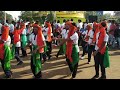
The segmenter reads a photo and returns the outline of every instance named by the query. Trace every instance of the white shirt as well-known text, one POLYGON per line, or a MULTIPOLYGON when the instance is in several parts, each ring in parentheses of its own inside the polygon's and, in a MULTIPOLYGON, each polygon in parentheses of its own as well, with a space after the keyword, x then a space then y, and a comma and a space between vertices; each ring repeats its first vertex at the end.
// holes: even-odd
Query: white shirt
POLYGON ((100 33, 99 31, 96 35, 96 41, 95 50, 98 50, 100 48, 97 46, 98 40, 98 38, 100 33))
POLYGON ((86 22, 84 25, 84 28, 85 30, 88 24, 86 22))
POLYGON ((67 39, 69 31, 68 29, 67 32, 65 34, 65 39, 67 39))
POLYGON ((26 21, 25 26, 28 25, 29 22, 27 22, 26 21))
POLYGON ((57 23, 58 27, 61 27, 60 23, 57 23))
POLYGON ((45 36, 47 36, 47 34, 48 33, 44 32, 45 29, 46 32, 46 28, 44 26, 42 29, 44 37, 45 36))
POLYGON ((67 33, 66 29, 63 29, 61 33, 63 39, 64 38, 65 38, 66 33, 67 33))
MULTIPOLYGON (((11 37, 9 35, 6 41, 4 41, 4 44, 8 45, 9 47, 11 43, 11 37)), ((0 38, 1 40, 1 35, 0 38)))
POLYGON ((106 46, 109 39, 109 35, 107 33, 104 39, 104 41, 106 42, 106 46))
MULTIPOLYGON (((96 41, 95 50, 98 50, 100 48, 97 46, 98 40, 98 38, 100 34, 100 33, 99 31, 96 35, 96 41)), ((107 33, 104 39, 104 41, 106 42, 106 46, 109 38, 108 34, 107 33)))
POLYGON ((89 24, 93 29, 93 23, 89 23, 89 24))
MULTIPOLYGON (((19 40, 16 44, 16 47, 21 47, 21 42, 19 40)), ((20 36, 19 34, 19 38, 20 40, 20 36)))
MULTIPOLYGON (((37 45, 37 34, 35 38, 35 34, 33 32, 30 36, 29 40, 33 45, 37 45)), ((45 39, 42 33, 43 42, 44 40, 45 42, 45 39)))
MULTIPOLYGON (((78 40, 79 38, 77 33, 76 32, 69 38, 73 41, 74 45, 75 43, 78 51, 79 52, 80 51, 79 48, 78 44, 78 40)), ((68 34, 69 30, 68 29, 65 37, 66 40, 68 38, 68 34)))
POLYGON ((78 27, 81 29, 83 25, 82 21, 81 23, 78 23, 77 26, 78 27))
POLYGON ((86 35, 88 30, 86 30, 82 32, 82 35, 86 35))
POLYGON ((83 38, 86 38, 88 31, 88 30, 84 31, 82 34, 86 36, 83 38))
POLYGON ((107 30, 109 33, 110 29, 111 23, 108 23, 107 26, 107 30))
POLYGON ((65 26, 65 23, 64 22, 61 26, 62 30, 65 26))
POLYGON ((93 39, 94 33, 93 29, 92 31, 91 29, 90 32, 88 34, 89 37, 88 44, 91 44, 93 39))
POLYGON ((10 32, 11 34, 14 30, 14 25, 12 24, 8 25, 10 26, 10 32))
POLYGON ((44 35, 47 36, 48 30, 48 28, 43 29, 45 30, 44 35))
POLYGON ((78 44, 78 40, 79 38, 77 33, 76 32, 69 38, 73 41, 74 45, 75 43, 78 51, 79 52, 80 51, 79 48, 78 44))
POLYGON ((79 40, 78 35, 76 32, 69 38, 73 41, 74 44, 78 44, 78 38, 79 40))
POLYGON ((26 30, 25 28, 22 32, 22 34, 25 34, 26 36, 26 30))

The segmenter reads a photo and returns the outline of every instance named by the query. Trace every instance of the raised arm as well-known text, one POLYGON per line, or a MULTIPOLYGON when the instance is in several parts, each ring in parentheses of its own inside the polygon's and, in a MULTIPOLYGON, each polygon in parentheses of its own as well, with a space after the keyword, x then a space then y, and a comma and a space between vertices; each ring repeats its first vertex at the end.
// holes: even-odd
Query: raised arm
POLYGON ((23 34, 22 33, 25 28, 24 26, 18 31, 19 34, 23 34))

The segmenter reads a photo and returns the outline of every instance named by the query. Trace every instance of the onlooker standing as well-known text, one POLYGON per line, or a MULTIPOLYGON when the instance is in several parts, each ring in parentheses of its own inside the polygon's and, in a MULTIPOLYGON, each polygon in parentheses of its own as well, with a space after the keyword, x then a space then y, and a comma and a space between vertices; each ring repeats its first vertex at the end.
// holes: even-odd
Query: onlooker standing
POLYGON ((83 24, 81 20, 79 18, 77 25, 78 28, 79 26, 79 30, 82 28, 83 24))
POLYGON ((116 27, 114 34, 115 38, 118 43, 118 46, 120 50, 120 31, 119 24, 117 24, 116 27))
POLYGON ((110 26, 109 37, 109 44, 112 45, 113 49, 115 46, 115 41, 114 32, 116 28, 115 22, 113 20, 110 26))
POLYGON ((110 31, 111 21, 112 20, 108 20, 107 25, 107 32, 109 32, 110 31))

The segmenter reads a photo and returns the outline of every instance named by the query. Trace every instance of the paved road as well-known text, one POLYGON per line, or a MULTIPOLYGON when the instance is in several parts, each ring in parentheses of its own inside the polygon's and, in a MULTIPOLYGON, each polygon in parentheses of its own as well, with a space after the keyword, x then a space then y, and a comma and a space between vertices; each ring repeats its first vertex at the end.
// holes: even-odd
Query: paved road
MULTIPOLYGON (((69 79, 72 77, 68 76, 70 72, 65 60, 64 56, 60 55, 58 59, 55 56, 58 50, 59 49, 53 49, 52 54, 52 59, 48 61, 46 61, 43 65, 42 71, 43 79, 69 79)), ((17 61, 16 60, 12 60, 11 65, 12 63, 13 79, 32 79, 33 77, 33 76, 30 69, 30 55, 27 55, 29 56, 23 59, 24 63, 23 65, 19 66, 15 65, 17 64, 17 61)), ((109 51, 111 64, 110 68, 107 68, 106 71, 107 75, 107 79, 120 79, 120 50, 114 49, 116 50, 111 50, 109 51)), ((78 70, 77 75, 75 79, 91 79, 95 74, 94 66, 94 62, 93 57, 90 64, 87 64, 87 55, 86 55, 84 60, 80 60, 78 70)), ((3 78, 4 74, 0 65, 0 78, 3 78)), ((80 55, 82 52, 81 50, 80 55)), ((29 50, 28 51, 29 53, 29 50)))

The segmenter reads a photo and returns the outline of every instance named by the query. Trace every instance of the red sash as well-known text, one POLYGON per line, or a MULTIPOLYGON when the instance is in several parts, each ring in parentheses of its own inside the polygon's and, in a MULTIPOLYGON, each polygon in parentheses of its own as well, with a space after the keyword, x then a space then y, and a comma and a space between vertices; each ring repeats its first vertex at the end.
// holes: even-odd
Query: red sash
POLYGON ((3 60, 4 58, 4 43, 2 44, 0 44, 0 60, 3 60))
MULTIPOLYGON (((100 36, 99 37, 97 47, 98 45, 99 49, 104 41, 104 37, 105 39, 106 33, 105 28, 102 27, 100 30, 100 36)), ((105 45, 101 50, 100 53, 103 54, 105 53, 106 47, 105 45)))

